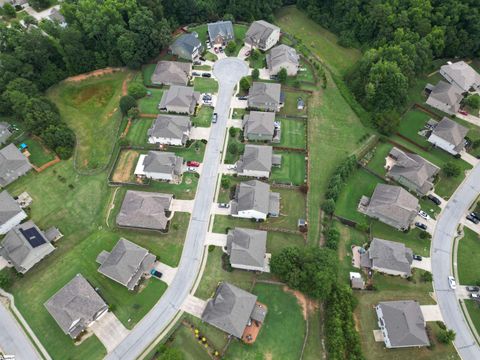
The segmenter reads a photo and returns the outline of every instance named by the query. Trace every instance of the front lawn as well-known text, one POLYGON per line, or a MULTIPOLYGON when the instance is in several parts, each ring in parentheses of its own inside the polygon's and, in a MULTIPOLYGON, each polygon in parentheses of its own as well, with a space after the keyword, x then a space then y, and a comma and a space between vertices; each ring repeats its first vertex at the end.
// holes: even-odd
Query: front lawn
POLYGON ((470 299, 465 299, 464 302, 469 316, 477 332, 477 334, 480 330, 480 304, 478 301, 470 299))
POLYGON ((240 108, 234 108, 232 112, 232 119, 242 119, 246 112, 246 109, 240 108))
POLYGON ((218 85, 217 81, 211 78, 198 77, 194 77, 194 90, 199 92, 202 93, 209 93, 213 94, 218 92, 218 85))
POLYGON ((210 127, 213 113, 213 108, 209 106, 203 105, 198 108, 196 115, 191 117, 192 125, 196 127, 210 127))
POLYGON ((138 106, 141 114, 158 114, 159 110, 158 111, 158 106, 160 102, 163 95, 164 91, 163 89, 148 89, 150 94, 138 100, 138 106))
POLYGON ((284 104, 279 113, 282 116, 287 116, 285 117, 294 116, 306 116, 307 114, 308 101, 307 103, 308 94, 303 92, 299 92, 287 91, 282 89, 284 96, 284 104), (302 110, 297 109, 297 101, 300 96, 307 104, 307 106, 302 110))
POLYGON ((152 125, 155 119, 151 118, 142 118, 132 121, 131 125, 127 134, 126 139, 130 145, 137 145, 139 146, 147 144, 148 137, 147 132, 152 125))
POLYGON ((478 260, 480 257, 480 237, 475 232, 465 227, 463 228, 465 236, 459 240, 457 258, 458 279, 461 285, 476 285, 480 280, 480 275, 478 272, 478 260))
POLYGON ((227 164, 234 164, 239 159, 240 155, 244 153, 245 144, 240 140, 244 137, 241 131, 237 130, 233 138, 229 133, 228 138, 227 153, 225 154, 224 163, 227 164))
POLYGON ((295 152, 277 151, 274 153, 282 156, 282 162, 280 167, 272 167, 271 178, 270 176, 271 181, 277 183, 297 185, 301 185, 305 183, 306 179, 306 163, 305 158, 306 154, 302 152, 295 152))
POLYGON ((45 164, 55 159, 55 154, 43 144, 39 138, 30 137, 21 142, 27 144, 27 149, 30 154, 28 159, 34 166, 40 167, 45 164))
POLYGON ((247 58, 250 68, 255 69, 259 69, 266 68, 267 64, 266 63, 266 53, 263 52, 258 50, 258 51, 255 52, 259 55, 258 56, 256 59, 253 59, 251 55, 247 58))
POLYGON ((177 155, 183 157, 184 161, 195 161, 202 162, 205 150, 206 145, 203 141, 198 140, 194 141, 187 147, 170 146, 165 149, 168 151, 173 152, 177 155))
POLYGON ((274 145, 285 147, 306 149, 306 129, 307 125, 305 120, 299 120, 284 118, 280 118, 281 128, 281 138, 280 143, 274 145))

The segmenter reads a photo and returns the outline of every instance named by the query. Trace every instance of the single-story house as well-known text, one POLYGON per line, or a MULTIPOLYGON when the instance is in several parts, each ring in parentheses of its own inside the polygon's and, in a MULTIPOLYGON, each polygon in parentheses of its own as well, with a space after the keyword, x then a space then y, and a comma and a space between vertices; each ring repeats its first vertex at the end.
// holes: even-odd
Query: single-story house
POLYGON ((9 124, 5 122, 0 122, 0 145, 1 145, 7 142, 7 141, 10 137, 12 134, 9 129, 10 129, 10 124, 9 124))
POLYGON ((480 75, 469 65, 463 61, 459 61, 454 63, 448 61, 446 65, 441 66, 440 73, 449 83, 458 87, 461 92, 466 92, 472 90, 470 89, 476 90, 480 89, 480 75))
POLYGON ((136 167, 134 174, 141 177, 157 180, 172 182, 179 182, 183 171, 183 158, 178 156, 174 153, 170 152, 156 151, 149 151, 146 155, 144 154, 140 155, 136 167))
POLYGON ((405 278, 411 276, 411 265, 413 261, 413 251, 402 243, 375 238, 371 242, 367 251, 361 254, 361 267, 390 275, 400 276, 405 278))
POLYGON ((469 130, 469 129, 446 117, 445 116, 442 120, 435 125, 431 134, 427 141, 438 147, 448 152, 453 155, 456 155, 462 151, 465 147, 465 138, 469 130))
POLYGON ((231 267, 240 269, 264 272, 269 272, 269 257, 266 252, 267 232, 258 230, 242 228, 237 227, 228 231, 227 238, 226 252, 229 256, 231 267))
POLYGON ((212 46, 219 45, 225 45, 229 42, 235 39, 234 29, 231 21, 218 21, 214 23, 208 23, 207 27, 209 39, 212 46))
POLYGON ((75 339, 93 323, 108 312, 108 306, 105 302, 85 278, 81 274, 77 274, 74 278, 50 298, 44 305, 47 310, 57 323, 65 334, 75 339))
POLYGON ((280 39, 280 28, 263 20, 253 21, 246 33, 245 38, 245 44, 249 45, 253 48, 257 48, 263 51, 266 51, 273 47, 280 39))
POLYGON ((58 23, 62 28, 66 27, 67 25, 66 21, 64 17, 60 12, 58 8, 54 7, 53 7, 48 18, 50 21, 58 23))
POLYGON ((273 154, 273 147, 266 145, 254 145, 248 144, 245 146, 244 153, 240 157, 236 164, 238 175, 259 178, 269 178, 272 166, 281 166, 281 155, 277 155, 273 154))
POLYGON ((198 35, 195 31, 191 33, 181 35, 175 39, 175 40, 170 46, 170 51, 175 55, 179 57, 190 61, 194 61, 199 58, 202 53, 204 49, 202 44, 198 38, 198 35))
POLYGON ((25 212, 9 193, 6 190, 0 193, 0 235, 4 235, 9 231, 15 226, 21 223, 28 216, 25 212))
POLYGON ((439 81, 437 85, 433 87, 426 102, 427 104, 448 114, 453 115, 457 113, 460 108, 460 104, 463 98, 461 91, 454 85, 448 83, 444 81, 439 81))
POLYGON ((29 220, 12 228, 3 239, 0 244, 0 255, 4 257, 9 263, 13 265, 17 272, 24 274, 30 270, 35 265, 48 255, 53 252, 55 248, 43 232, 37 227, 33 221, 29 220))
POLYGON ((173 61, 159 61, 156 66, 154 71, 151 77, 152 84, 161 85, 187 85, 192 73, 192 63, 173 61))
POLYGON ((393 179, 410 190, 415 192, 424 197, 429 191, 433 189, 433 180, 440 170, 440 168, 419 155, 406 152, 394 147, 387 156, 387 176, 393 179))
POLYGON ((299 61, 299 56, 294 48, 281 44, 271 49, 269 53, 266 56, 267 66, 271 75, 275 75, 279 73, 282 68, 286 69, 288 76, 293 76, 297 75, 298 70, 300 62, 299 61))
POLYGON ((399 230, 405 230, 409 229, 420 209, 419 203, 418 199, 400 186, 381 184, 377 184, 372 196, 370 198, 366 196, 362 196, 359 205, 358 210, 368 216, 378 220, 399 230))
POLYGON ((236 187, 234 198, 231 208, 231 215, 234 217, 247 218, 261 220, 266 220, 267 216, 274 217, 278 217, 280 212, 280 193, 270 192, 270 185, 266 183, 256 180, 252 180, 239 183, 236 187))
POLYGON ((33 168, 32 167, 26 156, 12 143, 8 145, 0 150, 0 186, 4 187, 11 183, 21 176, 25 175, 29 171, 33 168))
POLYGON ((151 144, 158 144, 167 145, 184 146, 189 139, 192 125, 189 116, 182 116, 166 114, 159 114, 147 133, 148 135, 148 142, 151 144))
POLYGON ((116 218, 116 224, 121 227, 128 227, 162 231, 166 229, 169 221, 169 217, 173 198, 173 195, 161 193, 128 190, 125 196, 120 210, 116 218))
POLYGON ((164 92, 158 108, 162 110, 174 113, 185 114, 192 115, 195 111, 195 109, 199 101, 200 93, 195 91, 193 87, 192 87, 174 85, 164 92))
POLYGON ((244 115, 242 123, 244 133, 244 137, 248 140, 253 141, 273 141, 276 137, 280 138, 276 135, 276 130, 280 130, 276 127, 275 120, 275 113, 271 112, 252 111, 248 114, 244 115))
POLYGON ((110 252, 103 250, 98 256, 96 260, 100 265, 98 272, 123 285, 132 291, 138 284, 144 275, 149 274, 152 269, 157 258, 147 250, 139 246, 128 240, 121 238, 115 245, 110 252))
POLYGON ((279 111, 283 103, 282 99, 281 84, 273 83, 253 82, 253 83, 249 90, 248 99, 248 107, 252 109, 257 109, 267 111, 271 111, 275 112, 279 111))
POLYGON ((263 323, 267 312, 266 308, 257 302, 257 297, 254 295, 226 282, 221 282, 217 288, 213 298, 208 300, 206 307, 202 314, 202 320, 235 337, 241 338, 250 322, 254 321, 259 323, 263 323))
POLYGON ((395 348, 418 347, 429 346, 430 344, 426 330, 426 323, 418 301, 408 300, 406 301, 392 301, 380 302, 376 307, 376 312, 378 320, 378 324, 381 330, 384 340, 386 348, 395 348))

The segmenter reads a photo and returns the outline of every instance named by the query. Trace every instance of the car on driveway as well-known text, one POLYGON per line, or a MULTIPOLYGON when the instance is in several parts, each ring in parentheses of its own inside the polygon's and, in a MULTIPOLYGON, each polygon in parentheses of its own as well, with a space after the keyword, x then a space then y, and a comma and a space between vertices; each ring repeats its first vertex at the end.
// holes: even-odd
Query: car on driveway
POLYGON ((151 273, 151 275, 160 279, 161 277, 162 279, 163 274, 160 272, 154 269, 152 269, 150 273, 151 273))
POLYGON ((448 276, 448 279, 449 287, 454 290, 456 289, 456 282, 453 276, 448 276))
POLYGON ((430 218, 430 217, 425 211, 421 210, 418 213, 419 216, 426 220, 429 220, 430 218))
POLYGON ((248 100, 248 96, 238 96, 238 100, 248 100))
POLYGON ((427 230, 427 226, 425 224, 418 222, 417 223, 416 221, 415 226, 418 228, 425 231, 427 230))
POLYGON ((476 293, 471 293, 470 296, 471 298, 476 300, 480 300, 480 294, 476 293))
POLYGON ((422 256, 414 254, 413 255, 413 259, 418 261, 422 261, 422 256))
POLYGON ((441 200, 435 196, 431 194, 427 196, 427 198, 437 205, 441 205, 441 200))
POLYGON ((466 290, 470 292, 478 292, 480 291, 480 287, 476 286, 466 286, 466 290))
POLYGON ((459 110, 458 112, 463 115, 466 116, 468 115, 468 112, 464 110, 459 110))
POLYGON ((218 206, 220 208, 224 208, 226 209, 230 207, 230 204, 226 203, 219 203, 218 206))
POLYGON ((466 219, 470 221, 475 224, 479 224, 480 222, 480 220, 479 219, 475 217, 470 214, 466 216, 466 219))
POLYGON ((187 161, 187 166, 192 167, 199 167, 200 165, 201 164, 197 161, 187 161))
POLYGON ((471 212, 470 215, 473 217, 478 218, 476 219, 480 220, 480 214, 475 212, 471 212))
POLYGON ((249 51, 248 49, 245 53, 245 56, 248 57, 251 53, 250 49, 249 51))
POLYGON ((209 73, 202 73, 202 77, 210 78, 212 75, 209 73))

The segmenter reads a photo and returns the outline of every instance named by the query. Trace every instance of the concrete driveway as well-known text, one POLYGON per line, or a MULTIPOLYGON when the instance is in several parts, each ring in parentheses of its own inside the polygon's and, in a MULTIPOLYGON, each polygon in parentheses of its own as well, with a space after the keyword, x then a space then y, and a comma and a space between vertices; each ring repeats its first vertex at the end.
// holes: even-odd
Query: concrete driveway
POLYGON ((475 232, 480 235, 480 224, 475 224, 468 220, 464 217, 461 222, 464 226, 475 232))
POLYGON ((31 7, 30 6, 26 6, 24 10, 30 15, 36 19, 37 21, 41 21, 43 19, 48 18, 54 8, 55 9, 59 10, 60 9, 60 5, 56 5, 52 7, 42 11, 38 12, 31 7))
POLYGON ((233 175, 236 174, 236 166, 235 168, 233 164, 221 164, 220 169, 219 171, 223 174, 233 175))
POLYGON ((430 194, 434 196, 440 200, 441 202, 440 206, 439 204, 438 206, 443 210, 447 203, 447 200, 444 199, 435 193, 433 192, 435 191, 431 191, 427 194, 431 195, 430 194))
POLYGON ((123 325, 116 317, 113 313, 109 311, 91 325, 90 328, 97 337, 100 340, 107 350, 107 352, 111 352, 124 338, 126 338, 129 332, 123 325))
POLYGON ((247 51, 251 51, 251 49, 252 49, 250 45, 244 45, 240 50, 237 56, 240 59, 244 60, 246 59, 246 55, 245 55, 247 51))
POLYGON ((218 204, 219 203, 213 203, 211 212, 216 215, 230 215, 231 212, 231 208, 220 208, 218 204))
POLYGON ((228 127, 241 128, 239 129, 243 128, 243 120, 239 119, 228 119, 227 125, 228 127))
POLYGON ((440 309, 438 305, 421 305, 420 307, 423 315, 426 322, 433 321, 442 321, 443 323, 443 318, 441 314, 440 309))
POLYGON ((192 295, 188 295, 181 307, 182 310, 200 319, 206 306, 206 301, 203 300, 192 295))
POLYGON ((427 271, 431 272, 431 260, 430 258, 422 257, 422 260, 420 261, 414 259, 412 263, 412 267, 421 269, 427 271))
POLYGON ((210 127, 192 127, 190 133, 190 139, 195 140, 208 140, 210 133, 210 127))
POLYGON ((480 118, 470 114, 465 116, 466 115, 459 114, 461 113, 456 113, 455 116, 466 121, 478 126, 480 126, 480 118))
POLYGON ((154 269, 162 273, 162 277, 158 280, 160 280, 164 282, 168 285, 170 285, 174 278, 176 274, 178 268, 174 268, 167 265, 158 261, 154 264, 154 269))
POLYGON ((184 212, 191 213, 193 209, 194 204, 194 200, 185 200, 173 199, 172 203, 172 207, 171 210, 175 212, 184 212))
POLYGON ((213 233, 209 232, 206 238, 205 245, 212 245, 221 247, 225 247, 227 243, 227 234, 213 233))
MULTIPOLYGON (((414 224, 416 222, 424 223, 423 224, 427 225, 427 232, 433 235, 436 227, 436 219, 435 221, 432 217, 428 220, 424 219, 418 215, 417 216, 414 220, 414 224)), ((428 213, 430 211, 425 210, 424 211, 428 213)))
POLYGON ((457 283, 457 289, 456 287, 455 293, 458 299, 470 299, 471 297, 471 292, 467 291, 466 287, 468 286, 464 285, 458 285, 457 283))
POLYGON ((261 68, 263 69, 258 69, 259 71, 259 78, 262 79, 266 80, 270 80, 270 72, 268 68, 261 68))
POLYGON ((473 166, 477 165, 480 161, 480 160, 465 151, 462 151, 461 156, 462 159, 467 162, 473 166))
POLYGON ((248 107, 248 100, 239 100, 238 97, 233 97, 231 101, 231 106, 234 110, 236 108, 243 109, 244 109, 248 107))

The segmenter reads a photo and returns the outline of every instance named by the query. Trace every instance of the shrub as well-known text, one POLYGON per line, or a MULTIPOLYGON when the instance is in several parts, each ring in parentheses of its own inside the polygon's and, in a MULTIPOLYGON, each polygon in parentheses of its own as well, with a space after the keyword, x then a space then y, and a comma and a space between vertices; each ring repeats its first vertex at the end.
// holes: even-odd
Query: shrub
POLYGON ((238 129, 233 127, 230 127, 229 129, 229 133, 230 137, 234 137, 232 138, 236 137, 237 133, 238 133, 238 129))
POLYGON ((238 153, 239 149, 238 148, 238 144, 236 143, 232 143, 228 145, 228 152, 232 154, 233 155, 239 154, 238 153))
POLYGON ((255 81, 259 79, 259 70, 255 68, 255 69, 252 70, 252 75, 251 73, 253 81, 255 81))
POLYGON ((249 92, 248 91, 251 85, 248 79, 248 78, 245 77, 240 80, 240 89, 245 92, 249 92))
POLYGON ((229 188, 231 184, 231 180, 227 177, 222 177, 221 183, 221 187, 224 189, 228 189, 229 188))
POLYGON ((437 334, 437 337, 438 341, 444 344, 447 344, 454 341, 456 336, 456 333, 452 330, 441 329, 437 334))
POLYGON ((16 16, 16 11, 14 7, 9 3, 5 3, 3 6, 2 11, 3 9, 3 14, 8 18, 15 18, 16 16))
POLYGON ((120 108, 122 112, 124 115, 127 114, 130 109, 137 106, 137 102, 136 102, 135 98, 129 95, 125 95, 127 96, 123 96, 120 100, 120 108))
POLYGON ((0 288, 1 288, 7 291, 9 290, 13 283, 13 277, 11 271, 8 270, 10 269, 4 269, 6 270, 0 271, 0 288))
POLYGON ((420 277, 423 282, 431 282, 433 278, 432 279, 432 274, 430 272, 426 271, 422 273, 420 277))
POLYGON ((324 212, 328 215, 332 215, 334 213, 335 209, 335 201, 332 199, 326 199, 328 200, 324 201, 321 207, 324 212))
POLYGON ((326 247, 331 249, 333 250, 337 250, 338 246, 338 242, 340 237, 340 234, 338 230, 334 228, 331 228, 326 231, 325 235, 326 241, 326 247))
POLYGON ((465 104, 474 109, 479 109, 480 107, 480 96, 477 94, 471 94, 473 95, 469 95, 465 100, 465 104))
POLYGON ((443 170, 443 171, 447 177, 458 177, 461 173, 461 168, 456 164, 452 162, 448 162, 444 165, 443 170))
POLYGON ((128 95, 136 99, 139 99, 145 97, 147 93, 147 91, 146 87, 142 84, 138 82, 133 82, 128 85, 128 95))
POLYGON ((234 54, 236 50, 236 43, 234 41, 230 41, 227 45, 225 49, 225 53, 229 56, 234 55, 234 54))
POLYGON ((287 75, 287 70, 285 68, 281 68, 277 75, 279 81, 283 84, 285 84, 287 80, 288 74, 287 75))

